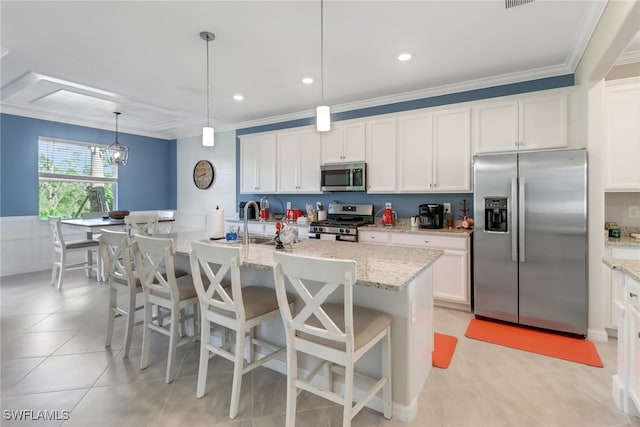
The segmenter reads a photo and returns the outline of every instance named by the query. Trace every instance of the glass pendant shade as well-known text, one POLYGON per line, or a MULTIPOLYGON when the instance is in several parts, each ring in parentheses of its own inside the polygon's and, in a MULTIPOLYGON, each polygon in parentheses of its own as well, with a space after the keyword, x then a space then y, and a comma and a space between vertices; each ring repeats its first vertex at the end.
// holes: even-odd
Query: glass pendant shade
POLYGON ((121 144, 116 141, 108 147, 109 159, 111 164, 126 165, 128 160, 129 148, 121 144))
POLYGON ((330 106, 318 106, 316 110, 316 119, 317 131, 323 132, 324 131, 330 131, 331 126, 330 117, 330 106))
POLYGON ((116 131, 115 142, 107 148, 107 154, 109 163, 112 164, 122 165, 123 166, 127 164, 128 159, 129 149, 127 146, 123 145, 118 142, 118 116, 122 113, 118 112, 114 112, 116 119, 116 131))
POLYGON ((203 127, 202 140, 202 145, 206 147, 213 147, 214 145, 214 128, 212 127, 203 127))

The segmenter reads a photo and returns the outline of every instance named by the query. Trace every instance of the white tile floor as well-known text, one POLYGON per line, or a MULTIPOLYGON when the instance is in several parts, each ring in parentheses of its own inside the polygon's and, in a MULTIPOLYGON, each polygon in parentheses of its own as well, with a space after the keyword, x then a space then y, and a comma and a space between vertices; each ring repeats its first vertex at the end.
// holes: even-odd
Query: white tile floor
MULTIPOLYGON (((213 426, 266 427, 284 425, 285 376, 262 367, 244 378, 238 418, 232 421, 227 418, 232 373, 230 361, 211 359, 206 394, 203 399, 195 399, 199 343, 182 347, 178 353, 178 377, 171 385, 164 383, 167 338, 159 336, 152 340, 153 356, 150 367, 142 371, 139 367, 141 331, 136 327, 129 359, 123 359, 121 353, 123 332, 122 321, 117 320, 112 349, 105 349, 107 287, 85 278, 81 272, 68 273, 63 291, 59 292, 48 285, 49 271, 2 278, 0 287, 2 344, 1 353, 2 425, 35 426, 63 425, 68 426, 213 426), (57 410, 59 419, 68 415, 68 420, 8 421, 6 410, 57 410)), ((419 399, 419 414, 410 425, 386 420, 378 413, 366 409, 354 419, 353 426, 640 426, 640 419, 627 416, 616 409, 611 397, 611 375, 616 369, 616 340, 596 345, 606 367, 595 368, 510 349, 465 338, 464 332, 473 314, 438 308, 436 312, 436 331, 459 337, 459 341, 449 370, 433 369, 419 399)), ((332 403, 308 394, 299 396, 297 422, 298 426, 335 426, 340 424, 342 410, 332 403)))

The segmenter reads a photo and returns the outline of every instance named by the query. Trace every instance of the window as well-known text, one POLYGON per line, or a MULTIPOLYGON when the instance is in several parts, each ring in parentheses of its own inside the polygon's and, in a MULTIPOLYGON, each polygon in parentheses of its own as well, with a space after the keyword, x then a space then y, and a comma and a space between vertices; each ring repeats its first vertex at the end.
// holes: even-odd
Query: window
POLYGON ((106 153, 107 145, 103 145, 40 137, 38 143, 39 197, 39 215, 42 220, 52 216, 58 216, 64 218, 77 218, 92 212, 104 212, 113 210, 117 181, 117 166, 109 163, 106 153))

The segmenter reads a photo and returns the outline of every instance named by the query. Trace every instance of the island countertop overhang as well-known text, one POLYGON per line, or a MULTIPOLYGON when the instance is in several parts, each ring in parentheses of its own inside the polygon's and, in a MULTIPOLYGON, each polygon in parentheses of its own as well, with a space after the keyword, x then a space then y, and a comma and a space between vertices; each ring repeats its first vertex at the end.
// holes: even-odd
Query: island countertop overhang
MULTIPOLYGON (((303 239, 293 245, 292 253, 304 256, 337 259, 348 259, 356 261, 357 271, 357 278, 356 285, 372 287, 394 291, 401 291, 421 272, 432 264, 445 253, 441 250, 423 248, 375 245, 367 245, 349 242, 314 240, 303 239)), ((276 246, 265 244, 253 244, 245 245, 235 242, 232 246, 242 247, 243 265, 250 268, 273 269, 273 254, 276 246)), ((177 253, 187 256, 191 248, 190 242, 194 240, 204 241, 219 245, 230 245, 223 241, 213 241, 209 240, 205 231, 188 231, 175 233, 177 253)))

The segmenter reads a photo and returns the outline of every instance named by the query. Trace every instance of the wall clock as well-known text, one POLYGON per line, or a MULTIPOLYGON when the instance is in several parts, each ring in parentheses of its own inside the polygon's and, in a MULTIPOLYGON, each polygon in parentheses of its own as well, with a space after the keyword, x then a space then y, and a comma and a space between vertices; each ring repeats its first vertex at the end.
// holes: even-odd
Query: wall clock
POLYGON ((193 178, 195 186, 200 189, 205 189, 209 188, 212 184, 214 179, 215 174, 214 169, 212 163, 206 160, 201 160, 196 163, 193 172, 193 178))

